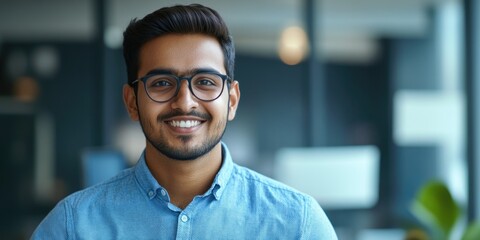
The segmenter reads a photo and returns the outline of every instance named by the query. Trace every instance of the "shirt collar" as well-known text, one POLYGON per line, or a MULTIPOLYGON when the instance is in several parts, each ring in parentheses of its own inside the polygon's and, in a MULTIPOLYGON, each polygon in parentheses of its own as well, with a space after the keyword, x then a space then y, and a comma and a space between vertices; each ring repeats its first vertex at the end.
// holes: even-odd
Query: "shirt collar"
MULTIPOLYGON (((203 196, 213 194, 216 200, 219 200, 229 180, 230 180, 233 169, 233 161, 229 151, 226 145, 222 141, 222 165, 213 182, 211 187, 209 189, 203 196)), ((138 182, 143 192, 150 200, 156 197, 157 193, 162 190, 166 192, 166 191, 156 180, 148 168, 145 159, 145 150, 141 155, 135 167, 135 175, 138 182)))
POLYGON ((163 189, 156 180, 148 168, 148 167, 145 160, 145 151, 143 151, 135 167, 135 174, 137 181, 138 181, 141 188, 146 195, 150 200, 154 198, 156 195, 159 189, 163 189))
POLYGON ((212 186, 209 191, 208 190, 206 194, 213 193, 214 197, 218 200, 219 200, 227 184, 231 177, 233 169, 233 161, 229 151, 226 145, 222 142, 222 165, 213 182, 212 186))

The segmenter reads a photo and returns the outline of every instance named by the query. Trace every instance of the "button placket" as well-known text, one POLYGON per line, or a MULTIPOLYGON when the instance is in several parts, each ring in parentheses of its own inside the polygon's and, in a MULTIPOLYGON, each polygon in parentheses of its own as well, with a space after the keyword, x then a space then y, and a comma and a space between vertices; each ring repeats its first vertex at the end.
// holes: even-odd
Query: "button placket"
POLYGON ((177 228, 177 234, 176 239, 192 239, 191 233, 192 234, 191 230, 192 216, 190 211, 181 211, 178 217, 177 228))

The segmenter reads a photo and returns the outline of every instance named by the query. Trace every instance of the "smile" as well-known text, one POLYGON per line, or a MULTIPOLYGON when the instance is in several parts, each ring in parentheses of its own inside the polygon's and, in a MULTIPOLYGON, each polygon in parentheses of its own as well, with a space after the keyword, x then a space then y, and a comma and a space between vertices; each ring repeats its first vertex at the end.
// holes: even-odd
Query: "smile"
POLYGON ((168 121, 168 124, 174 127, 185 128, 191 128, 197 126, 201 124, 201 122, 197 120, 171 120, 173 121, 168 121))

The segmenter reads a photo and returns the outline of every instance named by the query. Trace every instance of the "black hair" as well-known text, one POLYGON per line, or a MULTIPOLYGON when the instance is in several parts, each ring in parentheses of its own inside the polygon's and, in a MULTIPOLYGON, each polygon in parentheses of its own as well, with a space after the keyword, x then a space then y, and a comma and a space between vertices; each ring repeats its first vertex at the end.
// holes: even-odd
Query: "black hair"
POLYGON ((127 70, 128 83, 130 84, 138 77, 139 65, 139 56, 141 48, 144 44, 153 39, 167 34, 176 33, 184 34, 193 33, 199 33, 214 37, 218 40, 223 51, 224 55, 224 65, 228 76, 234 80, 234 66, 235 52, 233 40, 230 34, 226 24, 218 13, 214 10, 208 7, 198 4, 192 4, 190 5, 178 5, 159 9, 147 15, 143 19, 137 20, 136 18, 132 20, 124 32, 123 48, 123 52, 127 70))

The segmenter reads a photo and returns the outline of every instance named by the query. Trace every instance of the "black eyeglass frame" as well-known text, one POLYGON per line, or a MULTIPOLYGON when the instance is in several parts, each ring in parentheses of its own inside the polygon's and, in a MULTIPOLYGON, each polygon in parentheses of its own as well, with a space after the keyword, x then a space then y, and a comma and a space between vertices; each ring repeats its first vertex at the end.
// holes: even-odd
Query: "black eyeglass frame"
POLYGON ((225 75, 215 71, 199 71, 190 76, 179 76, 169 73, 160 73, 156 72, 150 73, 133 81, 130 84, 132 87, 140 81, 144 82, 143 83, 145 92, 146 92, 148 97, 153 101, 159 103, 163 103, 167 102, 171 100, 177 96, 180 89, 182 80, 187 80, 188 87, 193 96, 202 101, 206 102, 210 102, 214 101, 220 97, 223 93, 225 85, 225 81, 227 81, 227 88, 230 89, 230 83, 232 82, 231 78, 227 75, 225 75), (198 74, 211 74, 219 76, 222 80, 222 88, 218 96, 210 100, 205 100, 197 96, 193 91, 191 81, 198 74), (147 90, 146 81, 149 78, 156 75, 165 75, 170 76, 176 79, 177 85, 175 92, 172 97, 168 99, 163 101, 159 101, 152 98, 147 90))

